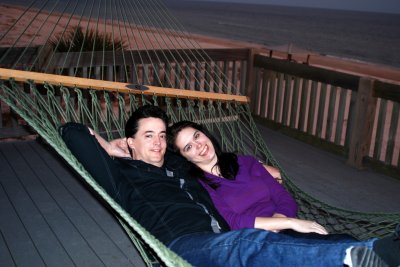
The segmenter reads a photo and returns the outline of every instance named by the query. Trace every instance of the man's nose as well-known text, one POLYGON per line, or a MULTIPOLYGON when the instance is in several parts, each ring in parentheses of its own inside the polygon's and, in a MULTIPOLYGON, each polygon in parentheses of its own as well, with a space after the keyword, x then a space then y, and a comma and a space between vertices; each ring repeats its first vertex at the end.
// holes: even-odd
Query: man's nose
POLYGON ((154 139, 154 144, 155 144, 159 145, 161 142, 161 138, 158 136, 157 135, 154 139))

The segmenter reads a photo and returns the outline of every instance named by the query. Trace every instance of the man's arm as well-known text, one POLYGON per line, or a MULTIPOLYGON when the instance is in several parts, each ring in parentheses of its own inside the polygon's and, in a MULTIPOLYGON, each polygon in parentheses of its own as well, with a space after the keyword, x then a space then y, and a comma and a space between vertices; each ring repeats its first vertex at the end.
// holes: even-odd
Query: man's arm
POLYGON ((92 134, 97 140, 101 146, 110 156, 123 158, 126 157, 131 157, 130 153, 129 152, 127 143, 126 138, 120 138, 109 141, 110 142, 107 141, 92 129, 88 127, 90 134, 92 134))
POLYGON ((120 172, 114 161, 102 147, 94 135, 90 134, 88 127, 78 123, 74 123, 70 122, 60 127, 59 131, 65 143, 72 153, 83 166, 99 184, 102 187, 113 197, 119 197, 122 185, 124 180, 121 176, 120 172))

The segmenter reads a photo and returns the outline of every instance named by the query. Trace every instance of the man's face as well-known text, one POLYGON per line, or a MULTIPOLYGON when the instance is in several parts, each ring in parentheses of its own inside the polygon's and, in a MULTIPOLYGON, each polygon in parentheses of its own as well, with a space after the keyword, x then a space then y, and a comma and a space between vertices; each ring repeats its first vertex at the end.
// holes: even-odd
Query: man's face
POLYGON ((154 118, 144 118, 139 120, 138 125, 138 130, 134 137, 128 139, 128 144, 134 152, 134 159, 143 161, 150 164, 160 167, 163 165, 165 152, 166 152, 166 126, 162 120, 158 118, 154 118))

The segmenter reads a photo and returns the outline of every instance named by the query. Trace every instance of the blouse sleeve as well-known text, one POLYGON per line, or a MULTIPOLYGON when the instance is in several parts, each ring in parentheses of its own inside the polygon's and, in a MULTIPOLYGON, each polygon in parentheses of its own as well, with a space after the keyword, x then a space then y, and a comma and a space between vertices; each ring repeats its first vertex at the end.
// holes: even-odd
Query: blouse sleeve
POLYGON ((276 209, 275 213, 279 213, 284 215, 288 217, 296 217, 297 213, 297 205, 294 199, 286 189, 279 183, 272 176, 264 167, 263 165, 254 158, 253 158, 255 162, 253 167, 253 171, 260 172, 261 176, 265 181, 270 189, 272 199, 276 205, 276 209))

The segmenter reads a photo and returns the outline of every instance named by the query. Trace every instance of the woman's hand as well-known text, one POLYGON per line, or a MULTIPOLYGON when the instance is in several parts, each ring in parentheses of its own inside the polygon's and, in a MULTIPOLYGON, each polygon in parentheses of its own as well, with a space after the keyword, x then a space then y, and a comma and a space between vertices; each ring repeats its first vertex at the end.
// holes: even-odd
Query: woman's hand
POLYGON ((286 218, 287 216, 283 214, 279 213, 275 213, 271 216, 274 218, 286 218))
POLYGON ((290 221, 291 227, 289 227, 295 231, 303 233, 311 233, 311 232, 320 234, 324 235, 328 234, 328 231, 321 225, 316 222, 312 221, 297 219, 291 219, 290 221))

